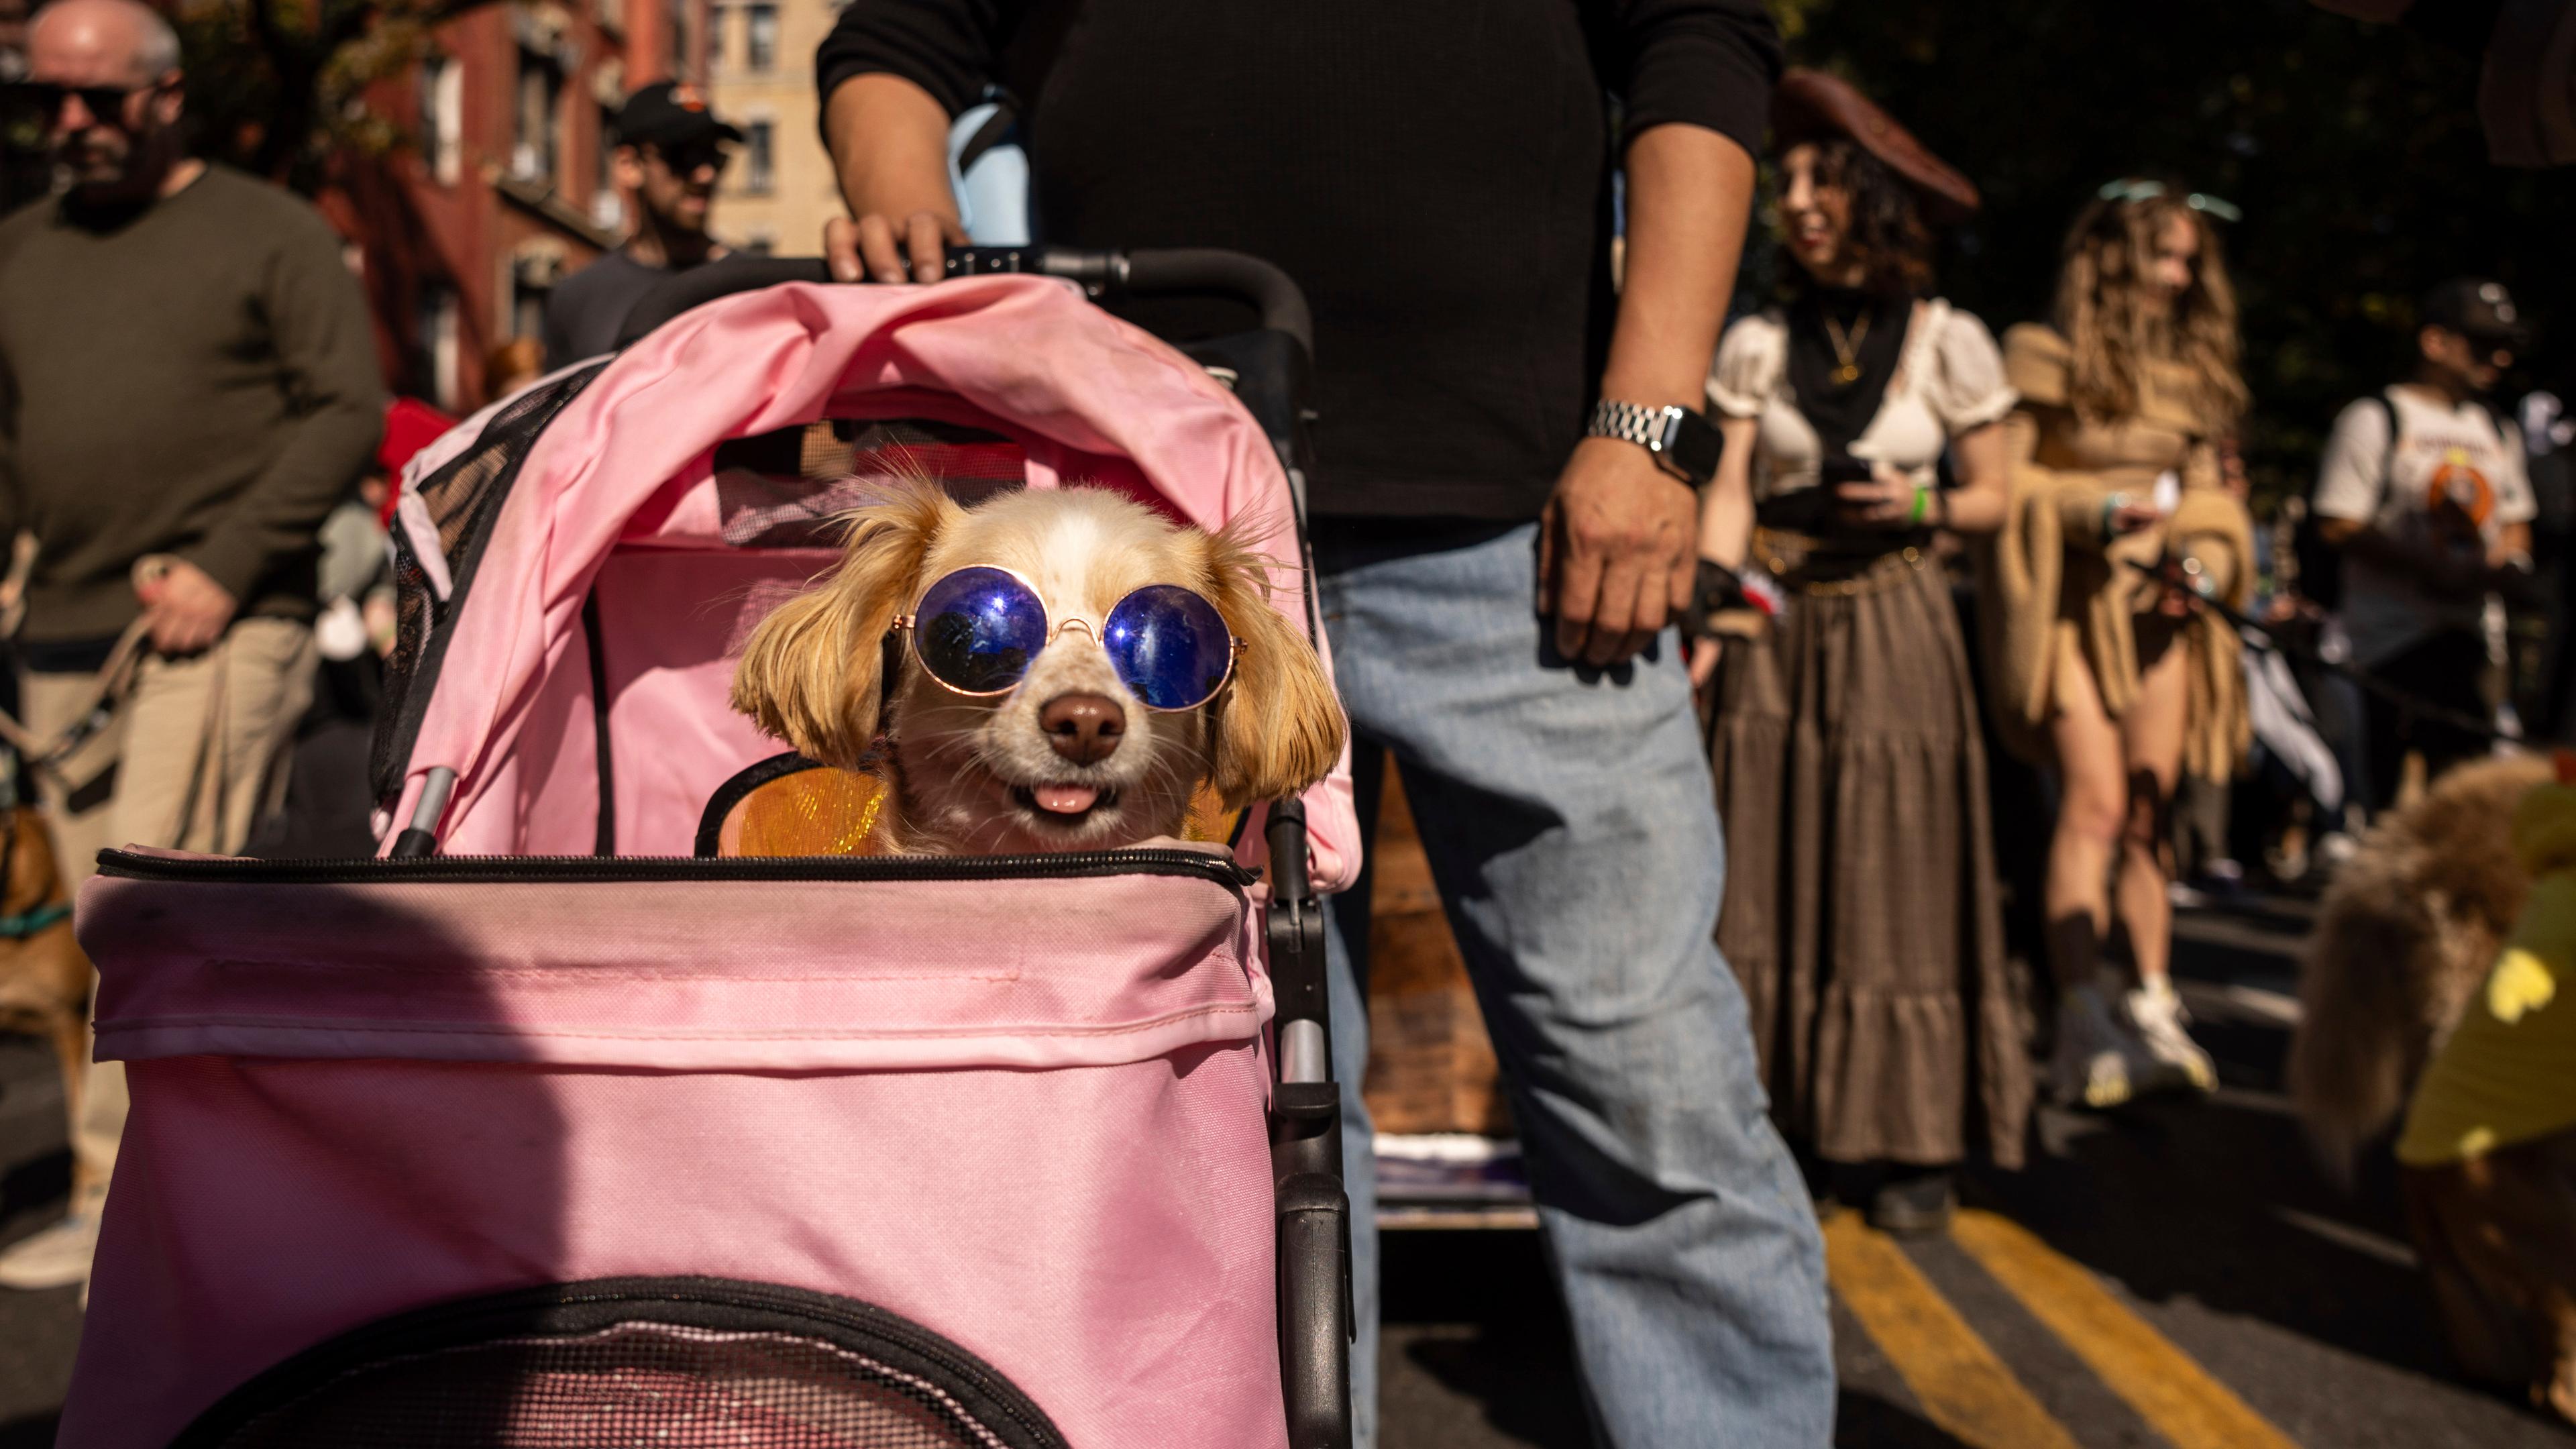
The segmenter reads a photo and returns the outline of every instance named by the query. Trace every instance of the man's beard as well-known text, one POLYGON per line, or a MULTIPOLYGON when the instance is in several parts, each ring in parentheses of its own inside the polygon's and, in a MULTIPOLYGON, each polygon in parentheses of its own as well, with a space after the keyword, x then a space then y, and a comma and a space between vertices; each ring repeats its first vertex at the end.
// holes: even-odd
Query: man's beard
POLYGON ((66 174, 71 194, 86 204, 115 206, 150 201, 181 154, 177 130, 161 126, 140 134, 115 132, 102 143, 93 143, 88 132, 56 151, 57 169, 66 174))

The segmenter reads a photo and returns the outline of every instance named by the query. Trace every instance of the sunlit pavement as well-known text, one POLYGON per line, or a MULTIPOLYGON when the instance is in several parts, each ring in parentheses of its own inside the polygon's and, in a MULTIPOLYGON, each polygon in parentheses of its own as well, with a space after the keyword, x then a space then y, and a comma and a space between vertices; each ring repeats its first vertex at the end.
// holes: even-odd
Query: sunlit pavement
MULTIPOLYGON (((2278 1089, 2294 1006, 2292 953, 2306 920, 2303 903, 2256 897, 2234 909, 2189 911, 2179 923, 2178 969, 2200 1038, 2220 1060, 2224 1088, 2209 1102, 2147 1106, 2111 1119, 2047 1111, 2029 1170, 1971 1182, 1968 1208, 1948 1237, 1897 1242, 1843 1215, 1826 1226, 1843 1389, 1839 1443, 1908 1449, 2282 1449, 2568 1448, 2576 1439, 2515 1404, 2453 1381, 2384 1172, 2344 1194, 2314 1169, 2278 1089)), ((1382 1402, 1385 1449, 1586 1445, 1559 1312, 1533 1235, 1511 1231, 1389 1234, 1382 1402)), ((51 1220, 68 1186, 57 1080, 36 1042, 0 1037, 0 1239, 15 1239, 51 1220)), ((0 1449, 48 1444, 79 1321, 74 1293, 0 1294, 0 1449)))

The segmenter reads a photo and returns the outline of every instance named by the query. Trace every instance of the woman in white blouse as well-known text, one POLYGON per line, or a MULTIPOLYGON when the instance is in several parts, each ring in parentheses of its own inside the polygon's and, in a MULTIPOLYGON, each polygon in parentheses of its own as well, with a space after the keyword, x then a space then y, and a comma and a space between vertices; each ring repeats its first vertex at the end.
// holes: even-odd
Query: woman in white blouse
POLYGON ((1695 675, 1716 680, 1709 734, 1730 875, 1717 937, 1744 984, 1782 1130, 1883 1228, 1920 1232, 1944 1226, 1954 1200, 1949 1170, 1973 1150, 2017 1166, 2031 1093, 2023 1010, 2005 976, 1980 729, 1963 636, 1937 546, 1938 535, 1992 532, 2003 519, 2007 477, 2002 421, 2015 403, 1995 342, 1979 320, 1929 295, 1932 223, 1962 219, 1977 203, 1975 189, 1848 85, 1811 71, 1789 73, 1773 119, 1787 191, 1779 211, 1784 247, 1799 267, 1785 306, 1735 323, 1723 338, 1707 390, 1728 446, 1703 508, 1704 575, 1755 567, 1778 580, 1786 603, 1758 636, 1695 645, 1695 675), (1946 452, 1957 484, 1945 488, 1938 468, 1946 452))

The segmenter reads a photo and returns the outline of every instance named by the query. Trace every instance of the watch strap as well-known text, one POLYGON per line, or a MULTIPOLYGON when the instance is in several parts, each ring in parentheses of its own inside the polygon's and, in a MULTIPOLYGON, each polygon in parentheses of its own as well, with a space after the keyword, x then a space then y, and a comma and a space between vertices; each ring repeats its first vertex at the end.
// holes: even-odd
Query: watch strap
POLYGON ((1651 407, 1604 398, 1596 402, 1587 424, 1586 436, 1615 438, 1645 448, 1668 473, 1693 486, 1707 482, 1715 473, 1723 443, 1715 427, 1697 412, 1676 406, 1651 407))

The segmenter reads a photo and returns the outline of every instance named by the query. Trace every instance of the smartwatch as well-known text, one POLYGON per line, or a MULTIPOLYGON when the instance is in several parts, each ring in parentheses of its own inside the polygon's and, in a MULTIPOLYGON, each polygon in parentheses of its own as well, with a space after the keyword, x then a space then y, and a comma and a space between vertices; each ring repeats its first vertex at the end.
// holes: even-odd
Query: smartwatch
POLYGON ((1604 398, 1595 404, 1586 427, 1586 436, 1616 438, 1646 448, 1662 469, 1683 483, 1697 487, 1714 476, 1723 446, 1720 433, 1700 413, 1677 406, 1653 408, 1604 398))

